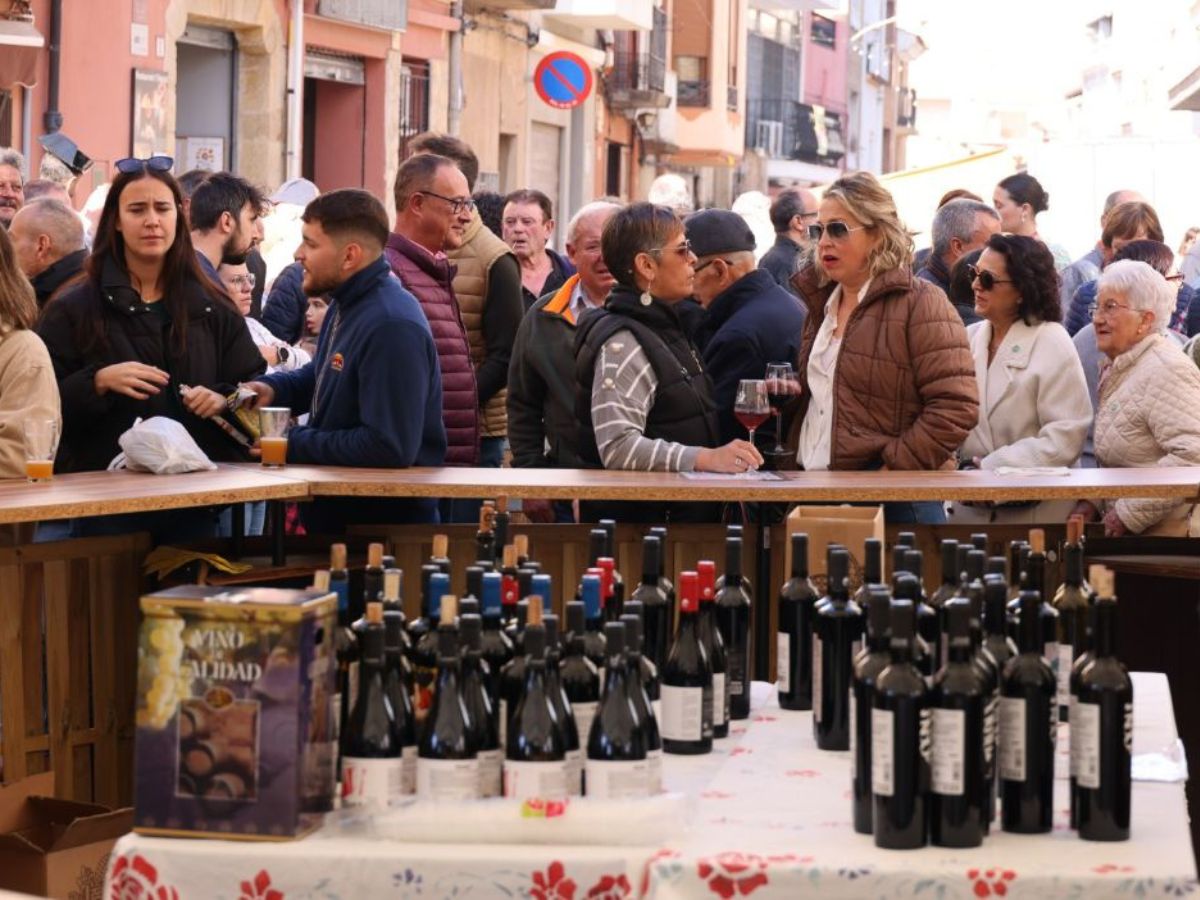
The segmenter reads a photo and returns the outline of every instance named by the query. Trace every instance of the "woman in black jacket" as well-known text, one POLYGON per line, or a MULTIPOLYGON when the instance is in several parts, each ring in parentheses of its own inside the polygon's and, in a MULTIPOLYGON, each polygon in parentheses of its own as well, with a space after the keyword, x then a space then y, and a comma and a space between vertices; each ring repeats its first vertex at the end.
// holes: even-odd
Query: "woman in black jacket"
POLYGON ((229 461, 246 458, 238 445, 210 420, 224 409, 226 395, 264 370, 263 360, 232 303, 200 269, 183 217, 181 191, 169 171, 172 160, 158 155, 148 160, 121 160, 99 222, 84 281, 55 298, 45 309, 37 330, 50 351, 62 399, 64 428, 57 468, 65 472, 105 469, 119 450, 117 439, 139 417, 166 416, 180 421, 211 459, 229 461))

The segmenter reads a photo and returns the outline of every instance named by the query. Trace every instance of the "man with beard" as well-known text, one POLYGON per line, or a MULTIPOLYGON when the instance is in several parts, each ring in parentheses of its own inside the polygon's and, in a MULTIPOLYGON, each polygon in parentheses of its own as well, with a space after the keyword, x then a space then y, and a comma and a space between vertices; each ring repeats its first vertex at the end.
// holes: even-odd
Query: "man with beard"
POLYGON ((2 147, 0 151, 0 227, 7 229, 17 212, 24 204, 24 157, 13 148, 2 147))
POLYGON ((227 172, 218 172, 211 175, 194 190, 188 212, 192 239, 201 267, 217 285, 224 289, 216 270, 221 264, 238 265, 244 263, 251 249, 257 245, 260 234, 258 220, 265 206, 265 197, 257 188, 245 179, 227 172))
MULTIPOLYGON (((308 205, 303 216, 302 242, 294 257, 304 267, 303 288, 308 296, 330 295, 329 327, 322 330, 314 360, 297 371, 273 374, 245 385, 258 394, 256 406, 289 406, 294 415, 310 413, 308 425, 294 427, 289 433, 287 461, 293 463, 391 468, 442 465, 446 453, 446 433, 442 423, 442 392, 437 353, 430 327, 415 298, 392 275, 382 252, 389 237, 387 215, 381 203, 364 190, 346 189, 323 194, 308 205)), ((310 533, 341 534, 348 523, 436 522, 436 500, 319 498, 301 511, 310 533)))

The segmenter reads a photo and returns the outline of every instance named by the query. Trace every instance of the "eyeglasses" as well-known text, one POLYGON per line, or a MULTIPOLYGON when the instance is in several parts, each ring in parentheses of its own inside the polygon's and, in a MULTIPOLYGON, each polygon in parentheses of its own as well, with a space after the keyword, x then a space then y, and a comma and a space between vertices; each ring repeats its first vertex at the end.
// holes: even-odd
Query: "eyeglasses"
POLYGON ((476 208, 476 204, 473 198, 454 198, 445 196, 431 191, 423 190, 414 192, 434 197, 450 204, 452 214, 457 215, 464 211, 473 212, 476 208))
POLYGON ((673 247, 663 247, 653 248, 645 252, 651 253, 672 252, 678 254, 681 258, 685 258, 692 253, 692 246, 689 240, 685 240, 681 245, 673 247))
POLYGON ((844 240, 852 232, 865 229, 869 226, 858 226, 852 227, 841 221, 833 221, 825 224, 816 223, 808 226, 808 235, 810 240, 815 243, 821 239, 824 233, 828 232, 830 238, 837 241, 844 240))
POLYGON ((819 211, 813 210, 815 211, 803 211, 797 214, 800 218, 805 219, 814 218, 819 215, 819 211))
POLYGON ((1184 279, 1184 275, 1181 271, 1164 276, 1166 281, 1171 282, 1182 282, 1184 279))
POLYGON ((234 285, 240 288, 245 288, 254 289, 256 282, 256 277, 254 273, 248 273, 246 274, 241 274, 230 277, 229 282, 234 285))
POLYGON ((735 264, 729 260, 718 257, 709 260, 694 267, 694 274, 698 274, 702 271, 716 262, 720 261, 724 263, 728 266, 732 266, 735 264))
POLYGON ((986 291, 990 291, 998 284, 1011 284, 1013 280, 1005 279, 997 279, 990 271, 978 269, 975 265, 968 265, 967 270, 972 282, 978 280, 981 287, 986 291))
POLYGON ((114 164, 117 171, 123 174, 135 174, 149 170, 157 172, 169 172, 174 166, 174 158, 164 155, 153 155, 145 159, 133 157, 117 160, 114 164))
POLYGON ((1110 300, 1103 303, 1094 302, 1088 306, 1089 317, 1094 320, 1102 317, 1106 319, 1116 314, 1117 310, 1132 310, 1135 308, 1127 304, 1121 304, 1114 300, 1110 300))

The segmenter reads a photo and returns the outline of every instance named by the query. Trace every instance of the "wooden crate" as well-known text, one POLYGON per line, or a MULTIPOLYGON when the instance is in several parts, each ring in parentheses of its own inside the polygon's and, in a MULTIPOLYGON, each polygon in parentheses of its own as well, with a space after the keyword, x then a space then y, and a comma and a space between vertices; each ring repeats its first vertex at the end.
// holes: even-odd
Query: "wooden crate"
POLYGON ((147 535, 139 534, 0 548, 0 710, 4 779, 10 782, 48 769, 55 772, 56 793, 63 798, 121 807, 132 802, 133 700, 136 684, 138 599, 143 589, 142 562, 150 547, 147 535))

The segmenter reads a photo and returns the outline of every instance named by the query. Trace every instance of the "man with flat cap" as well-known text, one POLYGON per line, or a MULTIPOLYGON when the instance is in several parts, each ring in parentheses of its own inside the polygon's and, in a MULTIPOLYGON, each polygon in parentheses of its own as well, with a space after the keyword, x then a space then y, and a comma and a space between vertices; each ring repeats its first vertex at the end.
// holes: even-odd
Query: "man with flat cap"
MULTIPOLYGON (((806 313, 798 298, 778 285, 768 270, 756 268, 754 235, 744 219, 732 212, 710 208, 689 216, 685 222, 686 235, 697 258, 693 291, 695 299, 705 308, 703 364, 712 379, 723 442, 745 436, 745 429, 734 419, 734 403, 739 380, 764 378, 768 362, 795 362, 806 313)), ((757 431, 763 440, 774 440, 774 418, 757 431)))

